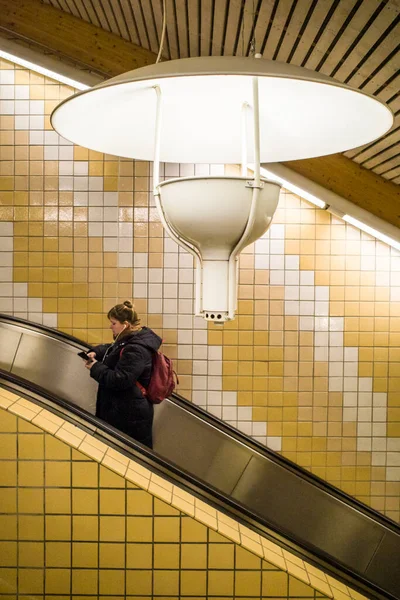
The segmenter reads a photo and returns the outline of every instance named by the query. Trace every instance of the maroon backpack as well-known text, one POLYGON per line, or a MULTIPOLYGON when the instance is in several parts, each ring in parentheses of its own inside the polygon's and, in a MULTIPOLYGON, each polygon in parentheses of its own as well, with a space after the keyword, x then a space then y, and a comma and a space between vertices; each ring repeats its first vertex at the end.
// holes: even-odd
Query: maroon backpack
MULTIPOLYGON (((173 368, 172 360, 159 351, 152 352, 152 369, 150 381, 147 389, 137 381, 136 382, 137 387, 141 390, 142 394, 148 398, 153 404, 158 404, 171 395, 179 381, 176 373, 173 368)), ((120 353, 122 356, 123 348, 120 353)))

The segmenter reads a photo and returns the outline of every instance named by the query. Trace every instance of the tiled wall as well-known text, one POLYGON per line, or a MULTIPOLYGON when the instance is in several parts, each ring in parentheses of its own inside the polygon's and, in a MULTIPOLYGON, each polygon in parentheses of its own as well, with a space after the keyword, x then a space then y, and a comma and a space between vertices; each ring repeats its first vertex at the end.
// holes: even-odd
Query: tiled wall
POLYGON ((0 409, 0 598, 56 598, 138 598, 142 600, 153 598, 193 598, 200 600, 207 598, 326 598, 309 586, 148 493, 58 439, 20 418, 0 409))
MULTIPOLYGON (((250 435, 398 521, 400 514, 400 254, 292 194, 282 191, 280 204, 268 234, 244 251, 240 260, 239 309, 237 319, 220 328, 193 317, 193 259, 164 235, 152 202, 149 163, 121 160, 71 145, 52 131, 48 115, 59 100, 72 92, 68 88, 6 62, 0 64, 0 311, 34 319, 94 343, 110 339, 104 314, 117 301, 133 297, 144 322, 162 334, 166 352, 176 360, 182 394, 250 435)), ((220 174, 224 169, 219 165, 165 165, 165 175, 220 174)))

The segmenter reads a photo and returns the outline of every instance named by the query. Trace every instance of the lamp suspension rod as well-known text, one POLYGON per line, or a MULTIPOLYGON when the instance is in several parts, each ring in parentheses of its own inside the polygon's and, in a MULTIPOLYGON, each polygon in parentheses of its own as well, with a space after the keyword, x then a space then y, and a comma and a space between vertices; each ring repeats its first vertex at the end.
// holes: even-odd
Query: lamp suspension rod
POLYGON ((154 151, 153 176, 153 186, 154 196, 157 192, 157 188, 159 184, 160 162, 160 154, 161 132, 162 106, 162 96, 161 89, 157 84, 153 89, 155 90, 157 98, 156 102, 156 117, 155 128, 154 151))
POLYGON ((241 144, 242 148, 241 157, 241 171, 242 177, 247 177, 247 166, 248 162, 247 157, 247 124, 246 120, 247 112, 249 105, 247 102, 243 102, 242 106, 241 115, 241 144))

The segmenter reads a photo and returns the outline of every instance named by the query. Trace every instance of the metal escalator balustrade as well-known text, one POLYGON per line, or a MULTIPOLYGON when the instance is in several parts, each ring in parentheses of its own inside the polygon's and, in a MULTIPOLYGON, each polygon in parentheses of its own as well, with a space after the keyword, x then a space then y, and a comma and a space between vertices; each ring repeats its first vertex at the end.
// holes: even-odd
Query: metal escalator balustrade
MULTIPOLYGON (((400 599, 400 527, 389 519, 367 507, 282 457, 269 450, 183 399, 176 396, 156 407, 154 427, 154 452, 193 481, 197 481, 202 489, 208 488, 218 502, 226 501, 229 510, 252 527, 273 535, 274 539, 348 583, 373 598, 400 599)), ((21 378, 59 398, 68 405, 79 407, 81 414, 94 415, 97 384, 89 377, 76 353, 90 346, 76 339, 45 327, 0 314, 0 369, 21 378)))

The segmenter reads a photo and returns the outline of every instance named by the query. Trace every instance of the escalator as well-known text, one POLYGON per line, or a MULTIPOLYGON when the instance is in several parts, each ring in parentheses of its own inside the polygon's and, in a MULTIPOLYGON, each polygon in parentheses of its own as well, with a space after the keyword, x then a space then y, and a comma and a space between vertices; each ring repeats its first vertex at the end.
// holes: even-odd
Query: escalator
POLYGON ((49 328, 0 314, 0 385, 13 389, 26 390, 38 402, 63 414, 65 418, 82 423, 99 437, 110 441, 150 469, 161 474, 250 528, 335 577, 370 598, 400 599, 400 527, 392 521, 234 429, 177 395, 156 407, 154 425, 154 453, 94 416, 97 384, 89 377, 76 353, 88 346, 76 339, 49 328))

